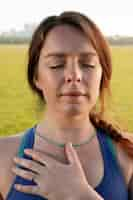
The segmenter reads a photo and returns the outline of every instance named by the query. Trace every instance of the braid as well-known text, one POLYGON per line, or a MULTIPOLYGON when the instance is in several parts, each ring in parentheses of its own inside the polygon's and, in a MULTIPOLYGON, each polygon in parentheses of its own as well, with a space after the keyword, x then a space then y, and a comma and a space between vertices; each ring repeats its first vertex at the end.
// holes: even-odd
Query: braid
POLYGON ((102 119, 102 117, 97 113, 90 113, 90 119, 93 124, 96 128, 100 128, 100 129, 104 130, 104 133, 110 136, 113 140, 121 145, 129 156, 133 158, 133 142, 129 139, 124 137, 123 133, 122 135, 122 130, 109 122, 105 121, 107 120, 102 119))
POLYGON ((4 199, 1 193, 0 194, 0 200, 4 200, 4 199))

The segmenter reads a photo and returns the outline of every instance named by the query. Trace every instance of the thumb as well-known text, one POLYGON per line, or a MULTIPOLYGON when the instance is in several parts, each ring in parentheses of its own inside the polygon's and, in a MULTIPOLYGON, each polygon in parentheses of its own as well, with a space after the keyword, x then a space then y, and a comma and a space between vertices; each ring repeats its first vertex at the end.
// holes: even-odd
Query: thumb
POLYGON ((73 164, 74 162, 79 163, 79 159, 77 153, 73 147, 71 142, 69 142, 65 144, 65 155, 70 164, 73 164))

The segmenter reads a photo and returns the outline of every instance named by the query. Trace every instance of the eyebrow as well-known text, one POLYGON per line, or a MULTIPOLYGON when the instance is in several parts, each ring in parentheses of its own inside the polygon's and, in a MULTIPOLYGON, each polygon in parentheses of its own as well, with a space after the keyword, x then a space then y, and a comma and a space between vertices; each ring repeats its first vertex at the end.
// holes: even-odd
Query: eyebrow
MULTIPOLYGON (((52 57, 60 57, 60 58, 68 56, 68 54, 66 53, 60 53, 57 52, 53 53, 48 53, 45 55, 44 56, 45 58, 52 57)), ((97 55, 96 52, 82 52, 78 54, 83 57, 92 56, 96 56, 97 55)))

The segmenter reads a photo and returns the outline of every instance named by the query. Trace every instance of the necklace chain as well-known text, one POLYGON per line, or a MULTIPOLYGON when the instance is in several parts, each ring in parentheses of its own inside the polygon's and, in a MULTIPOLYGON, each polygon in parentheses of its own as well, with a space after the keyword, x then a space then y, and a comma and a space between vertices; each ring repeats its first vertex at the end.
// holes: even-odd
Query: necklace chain
MULTIPOLYGON (((59 143, 48 138, 43 135, 43 136, 38 132, 36 130, 36 135, 38 136, 49 143, 53 144, 60 147, 64 147, 65 145, 65 143, 59 143)), ((96 134, 96 132, 94 132, 91 136, 90 138, 90 134, 88 138, 88 139, 78 144, 72 144, 73 147, 78 147, 84 144, 90 143, 90 142, 94 137, 96 134)))

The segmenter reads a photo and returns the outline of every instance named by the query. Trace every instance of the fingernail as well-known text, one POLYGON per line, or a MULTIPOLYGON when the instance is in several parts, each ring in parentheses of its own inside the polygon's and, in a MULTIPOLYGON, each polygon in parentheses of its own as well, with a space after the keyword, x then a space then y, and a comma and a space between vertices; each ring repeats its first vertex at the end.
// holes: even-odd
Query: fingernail
POLYGON ((16 184, 13 186, 17 189, 20 189, 21 187, 21 185, 17 184, 16 184))
POLYGON ((72 143, 70 141, 69 143, 70 147, 72 147, 72 143))
POLYGON ((32 152, 32 150, 30 149, 24 149, 24 152, 28 154, 31 154, 32 152))

